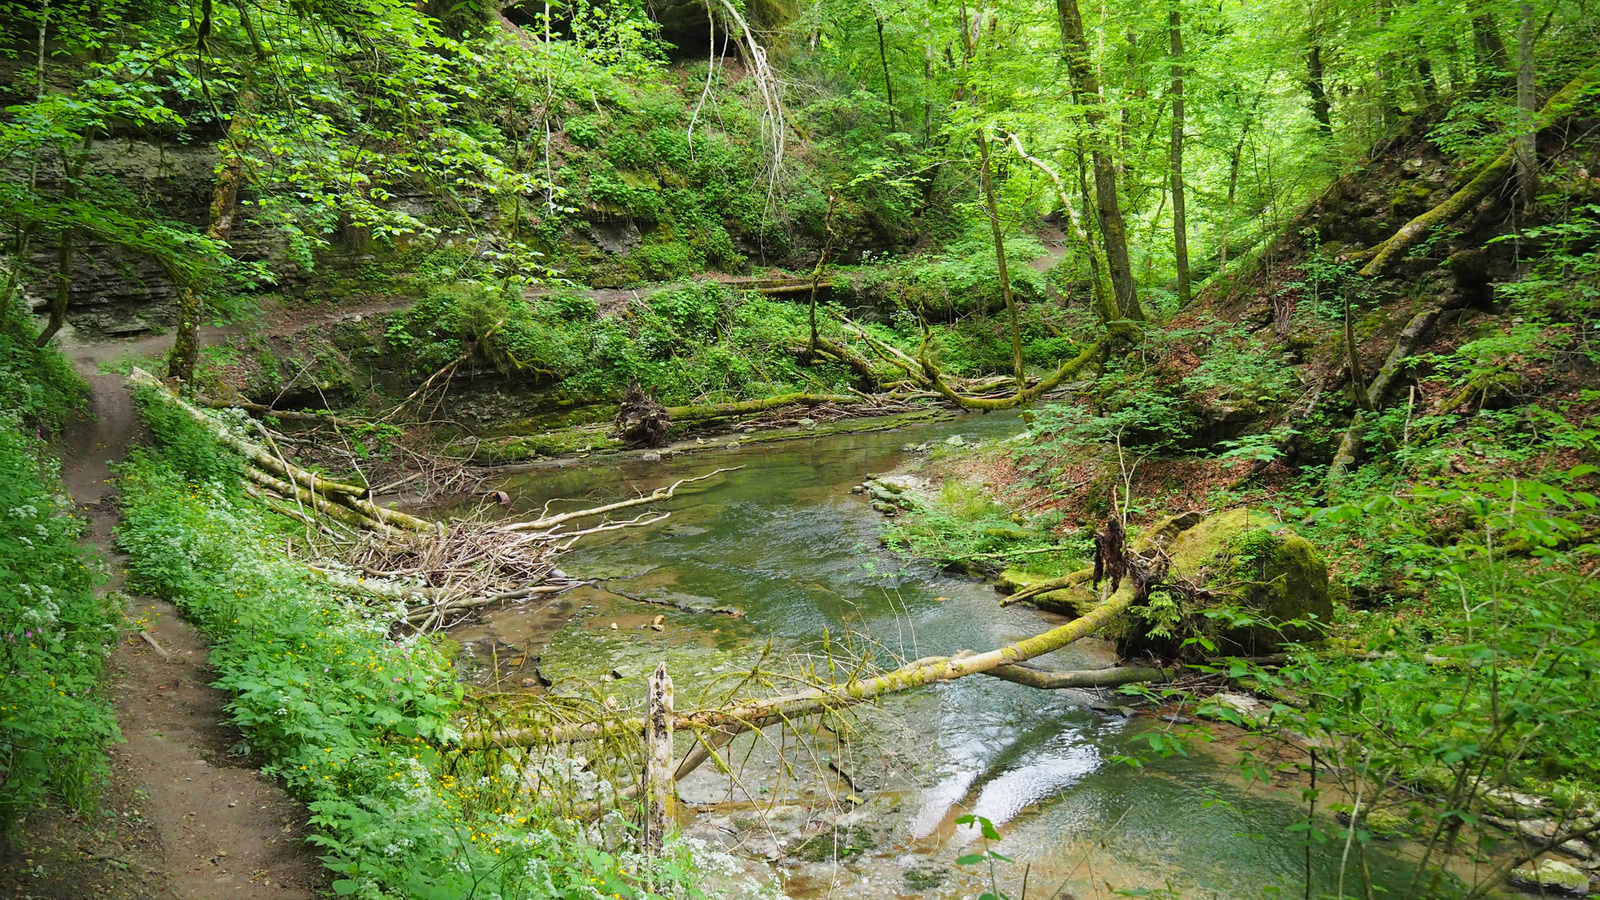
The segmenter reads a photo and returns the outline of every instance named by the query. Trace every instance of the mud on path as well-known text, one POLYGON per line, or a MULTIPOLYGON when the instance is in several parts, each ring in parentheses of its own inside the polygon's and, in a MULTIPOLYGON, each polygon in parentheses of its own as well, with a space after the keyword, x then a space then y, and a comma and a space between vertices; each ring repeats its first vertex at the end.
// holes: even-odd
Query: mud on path
MULTIPOLYGON (((166 601, 134 596, 126 611, 130 625, 112 657, 109 686, 125 741, 110 749, 112 777, 98 813, 84 816, 53 808, 30 817, 0 854, 0 897, 45 900, 309 900, 327 888, 327 875, 304 840, 307 811, 259 771, 251 759, 231 751, 242 738, 227 721, 225 694, 209 686, 216 677, 207 660, 208 641, 166 601)), ((108 463, 121 460, 138 429, 138 419, 122 377, 94 371, 103 358, 160 349, 119 344, 70 349, 75 366, 91 381, 93 406, 87 419, 70 428, 63 441, 63 481, 92 527, 90 539, 112 568, 106 591, 121 589, 126 577, 122 556, 113 549, 111 531, 118 519, 108 463)))

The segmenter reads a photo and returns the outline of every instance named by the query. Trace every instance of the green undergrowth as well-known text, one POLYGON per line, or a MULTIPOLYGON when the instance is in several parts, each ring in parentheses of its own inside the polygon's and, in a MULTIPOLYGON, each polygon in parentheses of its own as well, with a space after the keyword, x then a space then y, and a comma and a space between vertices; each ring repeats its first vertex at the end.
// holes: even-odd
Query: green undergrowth
POLYGON ((335 894, 367 898, 601 898, 691 895, 685 852, 680 846, 651 864, 603 838, 622 826, 613 814, 591 826, 565 821, 551 812, 544 794, 528 792, 520 764, 539 760, 449 751, 464 693, 442 645, 428 638, 393 636, 398 609, 375 606, 341 593, 284 555, 283 531, 275 518, 239 491, 239 463, 181 415, 146 395, 140 401, 156 445, 131 454, 120 475, 126 515, 118 533, 136 587, 170 599, 211 639, 218 686, 231 694, 228 710, 251 752, 309 806, 325 864, 336 873, 335 894))
POLYGON ((84 811, 91 806, 107 774, 104 747, 119 736, 110 705, 101 688, 101 673, 117 634, 118 611, 93 591, 102 574, 78 543, 83 526, 63 498, 51 464, 44 462, 37 444, 28 440, 14 414, 0 414, 0 833, 50 797, 84 811))
POLYGON ((73 371, 68 360, 53 347, 35 347, 35 327, 18 307, 7 304, 0 307, 0 409, 14 414, 20 424, 48 432, 59 431, 73 414, 82 408, 87 398, 87 387, 82 378, 73 371))
MULTIPOLYGON (((1312 700, 1308 710, 1285 710, 1278 724, 1308 733, 1373 773, 1388 772, 1461 810, 1472 807, 1490 787, 1501 784, 1590 805, 1600 766, 1600 685, 1594 678, 1600 667, 1600 585, 1591 577, 1600 555, 1591 533, 1600 501, 1577 481, 1593 475, 1593 466, 1579 466, 1555 480, 1497 479, 1379 493, 1315 512, 1309 532, 1326 541, 1335 527, 1365 521, 1383 540, 1382 548, 1410 587, 1411 597, 1374 609, 1345 610, 1337 616, 1339 641, 1327 651, 1296 656, 1296 664, 1277 673, 1258 672, 1258 680, 1312 700), (1467 527, 1441 538, 1439 525, 1455 518, 1467 527)), ((1450 814, 1428 811, 1427 827, 1450 824, 1450 814)))
POLYGON ((1082 541, 1066 539, 1055 533, 1064 519, 1058 510, 1029 515, 1012 509, 992 497, 984 486, 952 478, 944 481, 937 493, 925 499, 902 494, 881 498, 898 506, 903 510, 886 524, 883 539, 886 546, 910 556, 927 560, 946 568, 977 574, 995 574, 1005 570, 1020 579, 1052 577, 1080 568, 1087 545, 1082 541))
MULTIPOLYGON (((616 399, 634 381, 667 405, 732 401, 801 392, 843 393, 859 385, 859 374, 836 362, 803 363, 796 351, 809 341, 809 312, 806 303, 771 299, 735 290, 716 282, 700 282, 649 292, 616 314, 601 314, 593 300, 568 288, 533 298, 483 281, 439 285, 415 305, 387 318, 382 353, 402 367, 405 375, 418 382, 466 355, 556 397, 592 401, 616 399)), ((1011 371, 1011 346, 996 317, 970 316, 931 328, 928 354, 950 375, 972 376, 1011 371)), ((1021 320, 1025 363, 1048 369, 1079 350, 1078 341, 1062 332, 1076 332, 1081 323, 1045 303, 1025 307, 1021 320)), ((915 316, 907 309, 866 328, 878 340, 914 356, 923 338, 915 316)), ((871 361, 874 351, 837 324, 844 310, 829 305, 817 311, 821 335, 871 361)), ((876 364, 886 381, 905 376, 880 361, 876 364)))
POLYGON ((571 292, 530 299, 477 283, 448 286, 389 320, 385 336, 389 354, 407 359, 411 376, 422 379, 459 356, 469 347, 509 376, 543 383, 560 395, 614 398, 634 381, 667 404, 752 398, 807 390, 836 394, 853 382, 846 368, 836 365, 802 366, 790 348, 806 342, 808 313, 804 306, 739 294, 717 283, 707 282, 654 292, 618 316, 599 316, 593 301, 571 292))

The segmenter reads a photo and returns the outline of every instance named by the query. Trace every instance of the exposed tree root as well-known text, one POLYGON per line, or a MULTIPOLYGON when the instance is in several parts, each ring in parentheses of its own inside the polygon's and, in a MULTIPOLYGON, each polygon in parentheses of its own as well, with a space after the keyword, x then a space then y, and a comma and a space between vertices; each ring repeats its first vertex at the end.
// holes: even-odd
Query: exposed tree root
POLYGON ((1050 375, 1035 383, 1008 396, 997 398, 975 397, 959 393, 953 388, 927 356, 925 346, 920 362, 923 373, 936 391, 949 402, 966 409, 994 410, 1009 409, 1027 405, 1058 387, 1068 379, 1076 375, 1092 363, 1100 363, 1109 351, 1112 339, 1109 335, 1088 346, 1076 357, 1065 361, 1050 375))

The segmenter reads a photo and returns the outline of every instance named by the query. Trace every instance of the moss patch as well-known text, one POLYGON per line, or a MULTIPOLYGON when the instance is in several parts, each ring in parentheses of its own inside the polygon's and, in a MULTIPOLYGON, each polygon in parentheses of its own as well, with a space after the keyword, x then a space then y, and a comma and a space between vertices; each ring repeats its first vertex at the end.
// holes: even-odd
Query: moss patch
POLYGON ((1147 546, 1166 544, 1170 562, 1168 581, 1190 589, 1155 590, 1139 615, 1126 620, 1124 633, 1119 639, 1119 649, 1127 655, 1178 656, 1185 638, 1198 635, 1213 641, 1220 652, 1250 654, 1270 652, 1286 642, 1313 641, 1321 635, 1316 625, 1284 626, 1286 622, 1315 618, 1321 624, 1331 621, 1332 611, 1326 564, 1314 546, 1285 525, 1263 513, 1243 508, 1211 515, 1184 529, 1178 519, 1156 525, 1140 541, 1147 546))

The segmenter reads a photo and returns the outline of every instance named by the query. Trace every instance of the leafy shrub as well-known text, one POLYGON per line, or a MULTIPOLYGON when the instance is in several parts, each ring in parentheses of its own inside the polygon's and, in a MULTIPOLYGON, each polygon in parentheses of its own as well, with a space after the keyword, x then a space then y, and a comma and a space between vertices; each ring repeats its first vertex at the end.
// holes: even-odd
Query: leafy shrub
POLYGON ((119 735, 112 713, 99 688, 103 665, 116 636, 117 612, 93 592, 99 574, 77 542, 82 526, 58 501, 15 417, 0 415, 0 832, 52 794, 72 807, 87 809, 107 773, 103 747, 119 735))
MULTIPOLYGON (((1374 523, 1367 552, 1380 551, 1394 558, 1417 598, 1400 606, 1354 615, 1350 625, 1376 658, 1345 656, 1307 662, 1285 676, 1320 702, 1306 724, 1329 732, 1339 744, 1363 748, 1377 772, 1391 768, 1415 779, 1438 767, 1449 771, 1470 794, 1496 782, 1522 787, 1565 775, 1591 781, 1600 771, 1600 718, 1594 706, 1594 673, 1600 662, 1600 588, 1590 574, 1598 548, 1584 541, 1600 503, 1591 492, 1551 480, 1507 479, 1478 483, 1459 478, 1454 484, 1395 493, 1381 492, 1318 514, 1333 523, 1374 523)), ((1595 466, 1580 465, 1560 476, 1569 485, 1593 475, 1595 466)))
POLYGON ((990 497, 982 487, 952 478, 945 481, 938 494, 928 502, 901 500, 906 510, 886 525, 883 538, 886 546, 906 554, 963 571, 998 572, 1009 558, 1026 562, 1029 571, 1054 573, 1074 569, 1081 559, 1081 547, 1050 553, 1027 553, 1063 543, 1053 532, 1063 519, 1057 511, 1024 518, 990 497))
MULTIPOLYGON (((1004 308, 994 247, 988 238, 973 236, 953 243, 942 255, 930 257, 921 256, 864 269, 857 274, 858 288, 864 294, 881 296, 898 307, 924 316, 931 321, 947 322, 976 313, 996 313, 1004 308)), ((1044 296, 1044 276, 1026 264, 1044 254, 1044 248, 1035 238, 1011 238, 1006 244, 1013 293, 1024 302, 1039 300, 1044 296)))
POLYGON ((59 430, 75 410, 81 408, 87 396, 86 385, 62 355, 53 348, 35 348, 34 329, 29 316, 18 306, 0 308, 0 410, 13 411, 23 423, 51 431, 59 430))
POLYGON ((1226 416, 1265 418, 1267 406, 1287 396, 1292 374, 1263 353, 1260 344, 1240 326, 1210 322, 1200 327, 1168 330, 1147 335, 1143 352, 1108 361, 1097 380, 1091 404, 1049 404, 1041 407, 1031 427, 1033 441, 1018 451, 1026 467, 1037 470, 1045 459, 1089 445, 1119 443, 1155 449, 1206 451, 1238 443, 1214 426, 1226 416))

